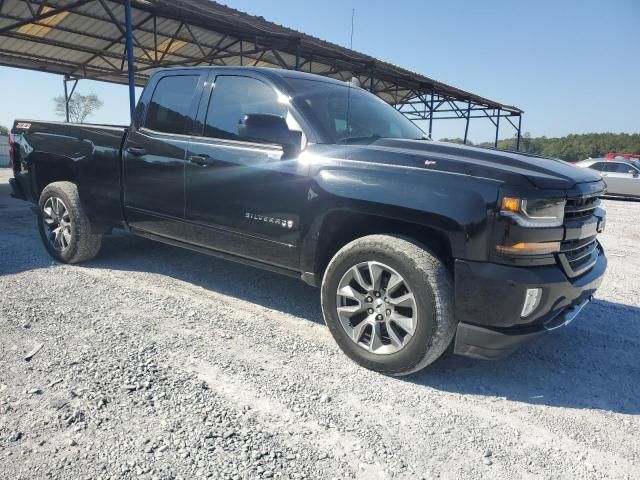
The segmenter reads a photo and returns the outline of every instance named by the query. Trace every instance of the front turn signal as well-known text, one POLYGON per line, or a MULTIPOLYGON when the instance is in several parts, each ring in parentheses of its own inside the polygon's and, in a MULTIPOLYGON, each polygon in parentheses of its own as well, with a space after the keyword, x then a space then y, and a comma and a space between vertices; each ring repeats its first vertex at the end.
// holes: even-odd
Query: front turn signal
POLYGON ((520 242, 509 246, 505 245, 500 245, 496 246, 496 251, 501 254, 518 255, 538 255, 556 253, 560 251, 560 241, 555 242, 535 242, 531 243, 527 242, 520 242))

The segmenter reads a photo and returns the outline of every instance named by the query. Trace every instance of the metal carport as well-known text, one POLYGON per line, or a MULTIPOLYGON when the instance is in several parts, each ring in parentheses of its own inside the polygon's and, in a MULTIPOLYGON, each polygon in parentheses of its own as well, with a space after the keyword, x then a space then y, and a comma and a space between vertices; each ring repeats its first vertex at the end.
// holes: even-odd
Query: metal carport
POLYGON ((498 139, 501 119, 505 119, 515 130, 519 149, 522 109, 500 103, 454 87, 366 55, 207 0, 69 0, 47 1, 25 0, 0 0, 0 65, 37 70, 64 75, 65 94, 68 102, 79 79, 90 79, 129 84, 132 111, 134 106, 134 85, 143 85, 153 70, 159 67, 204 65, 263 66, 302 70, 347 81, 355 77, 360 83, 413 120, 429 122, 427 130, 431 134, 434 120, 460 119, 464 121, 464 140, 466 144, 471 119, 488 119, 495 127, 495 146, 498 139), (73 83, 71 90, 66 89, 68 81, 73 83))

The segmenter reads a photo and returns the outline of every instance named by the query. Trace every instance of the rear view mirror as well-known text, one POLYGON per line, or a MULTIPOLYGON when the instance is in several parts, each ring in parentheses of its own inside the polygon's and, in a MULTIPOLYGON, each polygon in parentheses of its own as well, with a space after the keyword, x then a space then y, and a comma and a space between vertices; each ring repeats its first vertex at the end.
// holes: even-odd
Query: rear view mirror
POLYGON ((245 140, 282 145, 284 156, 288 158, 295 157, 300 153, 302 137, 302 132, 290 130, 285 119, 282 116, 269 114, 246 114, 239 125, 238 131, 239 137, 245 140))
POLYGON ((628 172, 628 173, 633 175, 633 177, 637 177, 639 176, 639 172, 637 170, 631 169, 628 172))

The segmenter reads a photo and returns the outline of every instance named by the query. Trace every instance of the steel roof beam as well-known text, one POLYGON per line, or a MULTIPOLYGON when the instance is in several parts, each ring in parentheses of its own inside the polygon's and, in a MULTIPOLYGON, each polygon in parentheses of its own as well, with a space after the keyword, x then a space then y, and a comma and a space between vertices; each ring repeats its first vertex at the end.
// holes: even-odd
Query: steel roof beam
MULTIPOLYGON (((121 56, 120 55, 109 51, 101 50, 76 44, 69 43, 45 38, 35 38, 29 35, 21 34, 10 32, 6 32, 4 36, 41 44, 79 52, 92 54, 97 56, 101 55, 120 60, 121 56)), ((151 64, 148 60, 139 58, 138 61, 142 63, 151 64)))
MULTIPOLYGON (((87 12, 75 10, 69 13, 86 18, 103 22, 110 24, 114 24, 113 19, 87 12)), ((172 38, 172 33, 164 31, 154 31, 153 29, 147 28, 142 25, 135 29, 145 33, 161 35, 168 38, 172 38)), ((193 43, 191 39, 186 36, 180 35, 173 38, 183 41, 189 44, 193 43)), ((215 48, 213 46, 202 43, 203 48, 215 48)), ((179 20, 175 20, 167 17, 160 17, 166 20, 170 20, 179 22, 179 20)), ((219 32, 208 30, 209 33, 219 34, 219 32)), ((84 35, 90 38, 95 38, 88 34, 84 35)), ((153 13, 149 13, 149 15, 158 17, 153 13)), ((115 23, 117 29, 119 24, 115 23)), ((181 56, 183 55, 175 54, 177 56, 181 56)), ((89 2, 93 0, 85 0, 89 2)), ((46 5, 46 2, 42 3, 46 5)), ((26 23, 32 23, 31 21, 26 23)), ((183 58, 189 58, 188 56, 183 58)), ((224 37, 228 35, 223 35, 224 37)))
MULTIPOLYGON (((123 39, 125 39, 125 36, 121 34, 117 39, 113 40, 110 44, 106 46, 103 50, 108 50, 112 48, 116 45, 123 45, 126 49, 126 41, 122 42, 123 39)), ((96 54, 89 59, 83 62, 78 68, 83 68, 91 62, 96 58, 100 56, 96 54)), ((150 15, 136 25, 134 29, 139 25, 143 24, 150 20, 154 16, 150 15)), ((124 68, 122 67, 119 69, 121 70, 124 68)))
MULTIPOLYGON (((104 0, 98 0, 99 4, 100 3, 111 19, 113 24, 117 27, 121 34, 126 37, 127 35, 125 29, 121 26, 119 21, 104 0)), ((135 43, 144 53, 149 59, 149 60, 153 61, 147 50, 144 47, 137 39, 133 33, 133 40, 135 43)))
POLYGON ((79 0, 63 7, 57 7, 47 12, 31 18, 19 21, 1 28, 0 29, 0 35, 28 24, 34 23, 34 21, 40 21, 59 14, 62 13, 71 11, 71 9, 81 6, 87 3, 92 0, 79 0))
MULTIPOLYGON (((173 35, 169 37, 170 39, 169 43, 163 51, 161 57, 158 61, 158 63, 161 63, 164 59, 168 51, 169 51, 175 40, 177 35, 179 35, 180 32, 184 24, 184 23, 181 22, 178 26, 174 34, 175 35, 173 35)), ((190 57, 185 57, 188 58, 190 57)))

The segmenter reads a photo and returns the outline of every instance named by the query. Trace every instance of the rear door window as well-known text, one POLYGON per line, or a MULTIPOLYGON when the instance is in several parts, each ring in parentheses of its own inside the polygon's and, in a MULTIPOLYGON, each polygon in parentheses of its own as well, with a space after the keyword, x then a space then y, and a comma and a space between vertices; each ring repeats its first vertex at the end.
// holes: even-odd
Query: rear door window
POLYGON ((149 129, 165 133, 184 134, 186 130, 188 116, 194 97, 199 77, 198 75, 182 75, 178 76, 167 76, 160 79, 156 86, 148 108, 145 125, 149 129))

